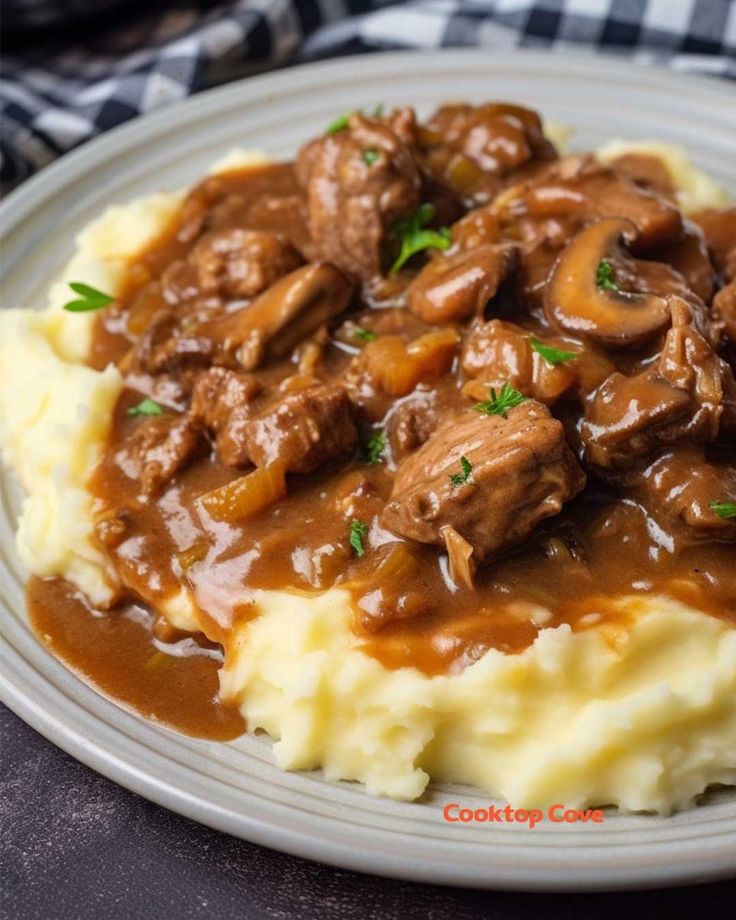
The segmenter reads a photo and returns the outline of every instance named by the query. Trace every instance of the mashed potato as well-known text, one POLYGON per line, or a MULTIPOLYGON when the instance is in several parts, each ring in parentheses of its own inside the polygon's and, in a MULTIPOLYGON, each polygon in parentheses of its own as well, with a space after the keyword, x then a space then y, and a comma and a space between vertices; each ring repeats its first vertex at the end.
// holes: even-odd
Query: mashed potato
POLYGON ((626 809, 664 812, 687 806, 709 783, 736 783, 736 629, 666 598, 630 601, 638 615, 632 628, 614 646, 595 628, 574 634, 568 626, 543 630, 531 648, 515 656, 493 650, 459 675, 428 677, 409 667, 390 671, 356 648, 348 595, 335 589, 315 599, 275 591, 260 594, 260 615, 243 628, 229 645, 221 682, 223 694, 237 698, 250 728, 261 728, 279 740, 273 751, 283 769, 323 769, 327 778, 360 780, 370 793, 412 800, 422 793, 430 778, 467 783, 502 796, 515 806, 544 807, 559 801, 570 807, 614 803, 626 809))
MULTIPOLYGON (((460 674, 429 677, 409 667, 391 671, 363 652, 350 628, 352 612, 348 595, 337 589, 318 595, 265 591, 258 594, 258 616, 238 627, 229 640, 221 680, 223 696, 238 700, 251 730, 263 729, 276 739, 275 757, 283 769, 323 769, 328 778, 361 781, 370 793, 410 800, 421 795, 430 778, 470 783, 524 808, 562 800, 567 806, 615 804, 627 809, 665 812, 688 806, 710 783, 736 783, 736 631, 723 622, 665 598, 633 599, 626 605, 634 625, 616 638, 595 627, 574 634, 568 626, 542 630, 534 644, 518 656, 490 651, 460 674)), ((128 260, 162 230, 181 200, 180 194, 160 194, 109 210, 78 237, 77 252, 51 291, 49 308, 41 314, 15 310, 0 313, 0 447, 27 491, 18 532, 18 550, 27 568, 40 575, 60 575, 76 583, 96 604, 109 604, 117 589, 115 574, 92 540, 92 501, 85 484, 102 451, 122 379, 114 367, 99 373, 83 366, 92 323, 90 315, 64 313, 69 280, 84 281, 110 293, 116 292, 128 260)), ((693 167, 672 169, 690 208, 714 204, 714 186, 693 167)), ((190 594, 183 588, 164 611, 176 625, 194 629, 197 615, 190 594)), ((222 169, 265 161, 263 155, 235 152, 217 165, 222 169)), ((623 152, 621 145, 603 149, 602 159, 623 152)))
POLYGON ((22 509, 16 541, 20 557, 31 572, 44 576, 63 575, 79 587, 94 603, 106 607, 114 598, 118 588, 116 574, 92 540, 92 500, 85 483, 101 456, 122 380, 114 366, 99 373, 81 364, 89 350, 94 314, 63 311, 63 306, 70 298, 69 281, 82 281, 110 294, 117 291, 129 260, 156 237, 178 208, 182 194, 163 193, 111 208, 78 235, 76 252, 50 290, 47 309, 39 313, 23 310, 0 311, 0 447, 7 463, 16 471, 27 494, 22 509))

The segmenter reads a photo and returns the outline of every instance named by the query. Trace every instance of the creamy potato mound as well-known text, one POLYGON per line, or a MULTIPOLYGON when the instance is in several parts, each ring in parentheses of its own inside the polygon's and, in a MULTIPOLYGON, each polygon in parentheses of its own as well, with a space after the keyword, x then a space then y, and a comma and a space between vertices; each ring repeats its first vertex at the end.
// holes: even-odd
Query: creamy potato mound
MULTIPOLYGON (((429 677, 410 667, 389 670, 362 651, 350 627, 352 612, 348 593, 335 589, 316 595, 278 591, 259 591, 257 617, 237 628, 227 642, 221 685, 223 697, 237 700, 251 731, 262 729, 275 739, 274 754, 279 767, 289 770, 322 768, 328 779, 358 780, 373 794, 411 800, 421 796, 430 780, 469 783, 523 808, 561 801, 570 807, 613 804, 625 809, 665 812, 688 807, 711 783, 736 784, 736 631, 722 621, 664 597, 622 601, 633 625, 616 633, 595 626, 577 633, 566 626, 542 630, 533 645, 516 656, 492 650, 460 673, 429 677)), ((92 499, 86 487, 90 472, 100 458, 122 381, 115 367, 99 373, 82 365, 90 341, 91 315, 64 313, 69 279, 80 280, 111 293, 118 288, 128 260, 152 240, 179 206, 181 194, 154 195, 109 210, 78 237, 76 254, 53 287, 44 313, 10 310, 0 313, 0 447, 26 490, 17 537, 18 553, 31 573, 68 578, 102 608, 115 600, 117 576, 92 540, 92 499)), ((671 147, 616 142, 599 152, 604 161, 635 150, 660 156, 680 188, 681 204, 689 210, 723 203, 716 186, 671 147)), ((164 613, 180 628, 197 629, 196 607, 186 588, 168 601, 164 613)), ((224 169, 265 161, 263 155, 233 152, 217 166, 224 169)))

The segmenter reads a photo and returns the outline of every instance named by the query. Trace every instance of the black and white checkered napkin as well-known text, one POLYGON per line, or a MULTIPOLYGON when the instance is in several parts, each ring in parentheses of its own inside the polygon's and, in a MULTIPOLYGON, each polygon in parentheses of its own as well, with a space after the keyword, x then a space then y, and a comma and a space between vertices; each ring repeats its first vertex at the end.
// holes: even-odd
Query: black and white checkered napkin
MULTIPOLYGON (((201 0, 126 0, 115 11, 107 0, 94 17, 46 30, 8 31, 4 36, 5 52, 2 64, 1 180, 4 188, 12 187, 65 151, 143 112, 154 110, 209 86, 289 62, 381 49, 479 46, 497 49, 535 47, 592 49, 628 55, 639 61, 662 63, 679 70, 736 78, 736 0, 441 0, 232 0, 212 3, 201 0)), ((53 12, 54 0, 13 0, 39 9, 53 12)))

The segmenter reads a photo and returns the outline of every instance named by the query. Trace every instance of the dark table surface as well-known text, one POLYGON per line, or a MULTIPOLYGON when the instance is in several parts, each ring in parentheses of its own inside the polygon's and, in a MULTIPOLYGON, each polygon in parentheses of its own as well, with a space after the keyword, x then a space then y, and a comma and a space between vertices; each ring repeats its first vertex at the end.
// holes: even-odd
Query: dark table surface
POLYGON ((98 775, 58 749, 6 709, 0 707, 0 808, 1 872, 0 916, 9 920, 135 920, 192 918, 300 920, 429 919, 466 920, 473 918, 596 920, 603 918, 630 920, 644 916, 669 920, 703 917, 712 920, 733 915, 736 882, 661 891, 599 895, 539 895, 453 889, 388 880, 334 869, 291 857, 215 832, 146 801, 98 775))

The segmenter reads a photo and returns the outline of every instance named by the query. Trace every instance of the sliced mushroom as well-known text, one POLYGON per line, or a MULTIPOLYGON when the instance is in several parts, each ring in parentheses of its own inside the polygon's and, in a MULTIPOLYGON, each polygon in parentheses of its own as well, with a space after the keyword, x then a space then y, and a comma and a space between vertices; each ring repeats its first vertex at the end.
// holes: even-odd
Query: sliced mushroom
POLYGON ((597 283, 597 274, 602 261, 614 259, 622 241, 629 244, 636 238, 636 229, 630 221, 619 218, 610 218, 590 224, 570 242, 557 261, 545 293, 545 311, 549 320, 559 328, 608 346, 621 347, 637 346, 663 330, 669 322, 670 310, 666 299, 652 294, 635 293, 601 286, 597 283))
POLYGON ((410 311, 427 323, 440 324, 458 322, 473 314, 482 315, 485 306, 496 293, 502 281, 517 264, 517 248, 512 245, 493 245, 487 244, 474 249, 432 259, 420 272, 409 286, 407 293, 407 305, 410 311))
POLYGON ((311 263, 292 272, 279 280, 243 309, 202 325, 198 333, 213 340, 224 355, 234 355, 244 370, 253 370, 265 360, 284 356, 290 352, 296 344, 329 320, 344 311, 350 302, 353 288, 351 283, 341 271, 327 263, 311 263))

